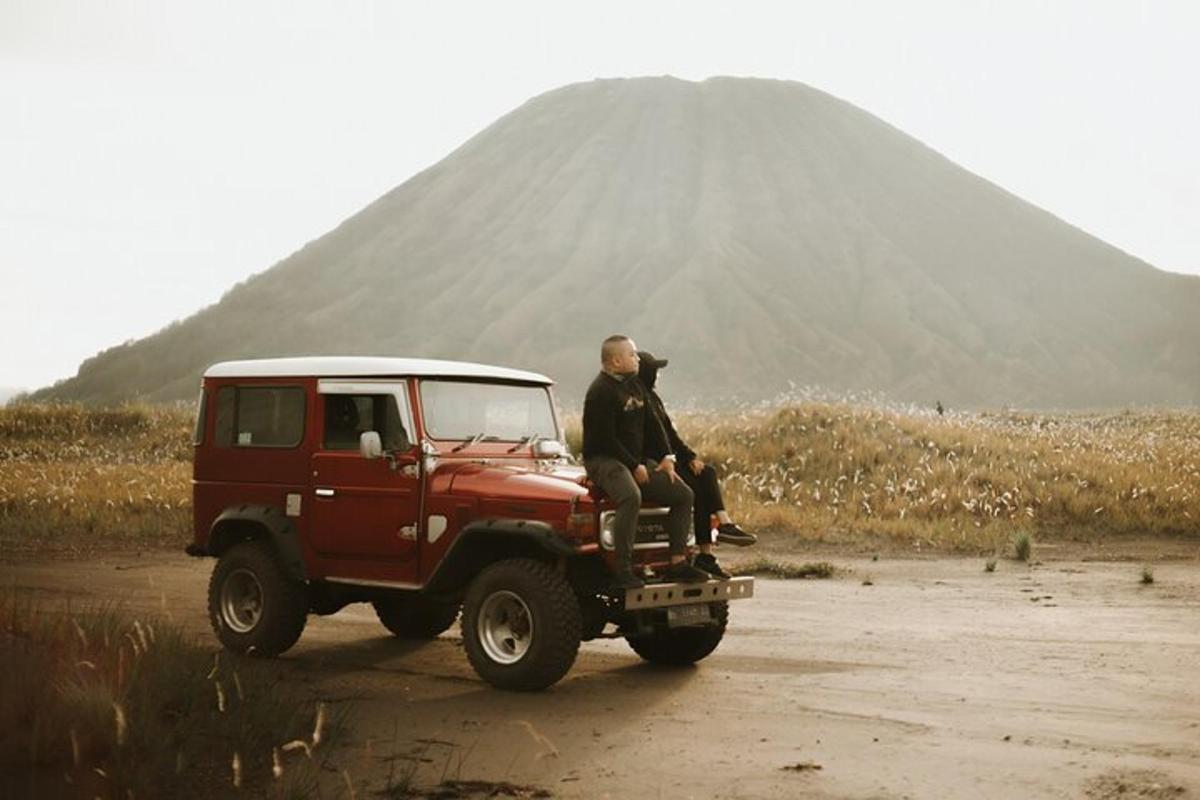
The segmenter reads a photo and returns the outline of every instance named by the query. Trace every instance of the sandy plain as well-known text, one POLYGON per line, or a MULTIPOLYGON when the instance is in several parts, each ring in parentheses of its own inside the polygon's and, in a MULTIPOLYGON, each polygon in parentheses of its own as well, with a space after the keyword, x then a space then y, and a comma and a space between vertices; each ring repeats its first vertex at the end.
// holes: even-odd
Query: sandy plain
MULTIPOLYGON (((539 694, 499 693, 480 681, 467 664, 457 626, 433 642, 411 643, 389 637, 367 606, 352 606, 329 618, 312 617, 298 645, 275 663, 281 677, 346 714, 349 726, 327 759, 330 796, 346 795, 344 769, 358 797, 374 796, 403 775, 417 791, 448 778, 482 781, 480 787, 508 783, 570 798, 932 798, 1166 798, 1200 796, 1200 565, 1194 556, 1156 564, 1153 584, 1140 584, 1140 564, 1066 559, 1026 564, 1002 560, 991 574, 974 558, 834 558, 839 573, 832 580, 758 580, 756 597, 733 604, 730 629, 718 651, 694 668, 666 669, 643 664, 621 639, 586 642, 566 679, 539 694)), ((69 597, 73 606, 113 600, 134 613, 165 614, 217 649, 205 615, 205 594, 212 561, 156 553, 82 561, 25 561, 0 565, 0 582, 50 602, 69 597)))

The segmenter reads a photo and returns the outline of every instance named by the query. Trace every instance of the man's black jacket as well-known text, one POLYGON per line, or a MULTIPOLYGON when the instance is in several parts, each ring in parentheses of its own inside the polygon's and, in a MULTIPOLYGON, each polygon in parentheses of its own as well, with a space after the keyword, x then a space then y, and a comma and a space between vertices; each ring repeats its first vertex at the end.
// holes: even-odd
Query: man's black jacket
POLYGON ((654 456, 656 461, 672 450, 662 425, 648 403, 647 393, 637 378, 631 375, 622 380, 602 371, 591 384, 585 396, 583 416, 583 456, 585 460, 597 456, 607 456, 618 460, 632 471, 647 458, 654 456))

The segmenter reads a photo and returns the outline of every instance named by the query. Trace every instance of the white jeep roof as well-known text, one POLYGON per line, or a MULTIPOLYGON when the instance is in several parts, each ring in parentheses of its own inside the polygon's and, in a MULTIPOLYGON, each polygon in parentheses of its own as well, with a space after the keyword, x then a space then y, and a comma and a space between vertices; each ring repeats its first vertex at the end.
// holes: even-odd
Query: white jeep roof
POLYGON ((481 378, 551 385, 553 381, 542 374, 503 367, 457 361, 413 358, 319 356, 314 357, 277 358, 220 362, 209 367, 204 374, 205 377, 346 377, 418 376, 481 378))

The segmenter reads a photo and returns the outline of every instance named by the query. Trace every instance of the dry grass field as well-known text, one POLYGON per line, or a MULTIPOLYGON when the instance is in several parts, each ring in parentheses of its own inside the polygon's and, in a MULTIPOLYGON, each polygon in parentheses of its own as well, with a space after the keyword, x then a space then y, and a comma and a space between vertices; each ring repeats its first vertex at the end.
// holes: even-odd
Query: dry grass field
MULTIPOLYGON (((723 476, 727 505, 748 526, 805 542, 892 544, 943 552, 1006 553, 1019 537, 1092 542, 1109 537, 1200 535, 1200 413, 1188 411, 1045 415, 1029 413, 937 413, 847 403, 804 402, 732 413, 690 412, 675 419, 682 437, 723 476)), ((580 440, 577 418, 572 418, 567 437, 575 450, 580 440)))
POLYGON ((180 547, 189 537, 191 506, 191 409, 134 405, 111 409, 92 409, 71 405, 20 405, 0 409, 0 549, 6 552, 38 550, 82 554, 112 546, 126 548, 180 547))
POLYGON ((743 506, 751 525, 797 531, 807 537, 845 537, 872 533, 944 550, 996 550, 1026 532, 1040 538, 1092 539, 1120 535, 1171 535, 1200 532, 1200 413, 1160 413, 1048 416, 1021 413, 938 416, 820 405, 785 409, 743 420, 698 417, 687 420, 696 447, 724 466, 733 502, 743 506))
MULTIPOLYGON (((1200 535, 1200 411, 1134 411, 1107 414, 951 413, 945 415, 873 405, 806 401, 732 412, 689 412, 676 418, 683 437, 722 474, 728 503, 739 519, 783 545, 817 542, 869 546, 892 544, 923 551, 1007 554, 1017 538, 1094 542, 1123 537, 1200 535)), ((190 536, 191 409, 141 405, 99 410, 67 405, 19 405, 0 409, 0 547, 5 552, 53 551, 82 554, 111 546, 154 549, 180 547, 190 536)), ((568 417, 567 441, 577 452, 580 436, 577 414, 568 417)))

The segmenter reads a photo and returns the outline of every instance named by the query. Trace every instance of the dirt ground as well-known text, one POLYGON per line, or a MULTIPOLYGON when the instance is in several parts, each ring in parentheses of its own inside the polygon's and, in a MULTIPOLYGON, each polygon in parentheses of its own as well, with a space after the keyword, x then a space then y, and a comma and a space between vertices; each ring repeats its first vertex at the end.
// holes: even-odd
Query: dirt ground
MULTIPOLYGON (((715 654, 694 668, 666 669, 643 665, 621 639, 585 643, 572 673, 549 691, 533 695, 497 692, 481 682, 466 663, 457 627, 434 642, 411 644, 388 637, 367 606, 354 606, 330 618, 312 618, 300 644, 278 661, 281 679, 299 682, 333 707, 349 713, 349 728, 330 760, 330 792, 365 798, 405 779, 425 787, 449 779, 507 782, 569 798, 936 798, 1200 798, 1200 562, 1194 558, 1156 564, 1152 585, 1141 585, 1139 564, 1056 559, 1032 566, 1002 560, 991 574, 977 558, 881 559, 833 557, 839 576, 821 581, 758 580, 756 598, 733 604, 729 634, 715 654)), ((163 612, 216 647, 203 611, 211 562, 160 554, 89 560, 0 564, 0 582, 46 597, 121 602, 132 611, 163 612)))

